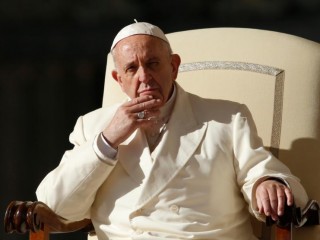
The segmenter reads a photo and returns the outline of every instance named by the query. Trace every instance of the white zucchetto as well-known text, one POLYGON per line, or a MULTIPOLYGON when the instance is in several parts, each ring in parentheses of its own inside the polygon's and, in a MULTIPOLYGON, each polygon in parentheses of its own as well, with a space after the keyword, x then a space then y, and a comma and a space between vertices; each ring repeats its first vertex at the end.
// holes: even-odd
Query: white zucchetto
POLYGON ((163 40, 169 44, 169 42, 162 30, 158 27, 149 23, 143 22, 138 22, 128 25, 120 30, 114 39, 113 44, 112 42, 111 50, 114 48, 117 43, 123 39, 133 35, 149 35, 157 37, 163 40))

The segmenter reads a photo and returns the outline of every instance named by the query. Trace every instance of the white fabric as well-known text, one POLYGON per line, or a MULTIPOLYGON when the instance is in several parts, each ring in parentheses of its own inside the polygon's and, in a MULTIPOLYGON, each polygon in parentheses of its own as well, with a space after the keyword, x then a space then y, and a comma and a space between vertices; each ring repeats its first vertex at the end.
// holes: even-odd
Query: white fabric
POLYGON ((93 144, 93 148, 98 157, 103 161, 106 161, 106 163, 113 165, 115 164, 115 161, 110 161, 110 159, 115 160, 117 155, 117 149, 112 148, 109 144, 104 138, 102 133, 98 134, 95 139, 93 144))
POLYGON ((168 39, 160 28, 156 26, 149 23, 143 22, 136 22, 125 27, 119 31, 119 32, 116 36, 112 44, 111 49, 112 50, 118 42, 125 38, 129 37, 129 36, 142 34, 143 35, 149 35, 157 37, 169 43, 168 39))
POLYGON ((284 178, 292 188, 298 205, 305 205, 307 197, 298 180, 290 174, 289 170, 262 148, 262 142, 257 136, 251 116, 245 106, 227 101, 207 100, 188 94, 178 87, 176 104, 168 126, 168 130, 152 155, 151 155, 144 135, 138 130, 129 139, 119 146, 117 163, 114 167, 99 160, 92 147, 93 139, 105 126, 112 117, 118 105, 98 110, 79 119, 70 138, 75 147, 73 150, 66 152, 59 166, 46 176, 37 191, 38 199, 46 203, 58 214, 68 219, 75 220, 90 217, 95 225, 95 229, 100 240, 109 239, 161 239, 165 238, 180 239, 232 239, 245 240, 254 239, 251 229, 246 200, 250 206, 251 212, 256 207, 252 205, 252 191, 257 183, 268 176, 284 178))

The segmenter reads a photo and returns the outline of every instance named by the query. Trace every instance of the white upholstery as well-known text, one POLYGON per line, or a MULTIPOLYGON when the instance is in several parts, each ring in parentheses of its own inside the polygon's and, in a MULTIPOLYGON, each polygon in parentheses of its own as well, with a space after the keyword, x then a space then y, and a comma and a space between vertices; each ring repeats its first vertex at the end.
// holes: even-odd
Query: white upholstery
MULTIPOLYGON (((259 133, 267 147, 271 147, 271 151, 290 167, 294 174, 298 176, 306 188, 310 198, 320 201, 319 173, 320 165, 320 44, 301 38, 286 34, 269 31, 251 29, 231 28, 212 28, 186 31, 167 34, 173 50, 181 56, 182 62, 181 71, 178 77, 178 81, 186 90, 205 97, 226 99, 245 103, 249 107, 256 122, 259 133), (210 69, 188 71, 194 68, 212 68, 210 69)), ((113 67, 112 60, 109 54, 107 64, 103 106, 109 105, 124 98, 123 94, 115 81, 111 78, 111 71, 113 67)), ((294 239, 320 239, 320 226, 296 230, 294 239)))

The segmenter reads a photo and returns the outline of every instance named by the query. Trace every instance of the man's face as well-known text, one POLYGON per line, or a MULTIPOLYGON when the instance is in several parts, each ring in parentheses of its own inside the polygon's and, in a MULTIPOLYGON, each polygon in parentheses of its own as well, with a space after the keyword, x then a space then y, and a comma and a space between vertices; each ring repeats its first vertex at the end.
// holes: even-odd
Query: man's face
POLYGON ((114 57, 116 66, 116 70, 112 72, 112 76, 120 85, 122 89, 131 99, 145 95, 150 95, 156 99, 160 99, 163 105, 168 99, 172 91, 173 83, 177 76, 178 69, 180 62, 180 58, 178 55, 170 53, 168 45, 161 39, 147 35, 133 35, 122 40, 117 44, 114 50, 114 57))

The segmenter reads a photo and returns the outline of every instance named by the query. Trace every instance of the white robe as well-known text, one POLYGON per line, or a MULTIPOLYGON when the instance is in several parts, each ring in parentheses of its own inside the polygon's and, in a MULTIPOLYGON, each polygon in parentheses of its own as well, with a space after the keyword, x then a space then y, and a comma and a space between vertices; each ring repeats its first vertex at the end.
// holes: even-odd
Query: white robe
POLYGON ((206 99, 187 93, 177 85, 177 97, 173 112, 161 141, 154 151, 150 153, 146 138, 142 131, 136 130, 118 149, 118 160, 114 166, 102 162, 95 153, 92 146, 96 135, 100 133, 111 119, 119 105, 100 109, 79 118, 70 139, 75 146, 73 150, 67 151, 64 155, 59 166, 47 175, 37 189, 37 198, 50 206, 58 214, 68 219, 77 220, 90 217, 94 224, 97 235, 100 240, 111 239, 214 239, 225 240, 230 239, 245 240, 254 239, 249 219, 249 210, 258 218, 263 219, 255 209, 254 189, 258 183, 269 177, 277 177, 283 179, 291 188, 295 196, 295 201, 298 206, 304 206, 308 198, 298 179, 290 174, 290 170, 263 148, 261 140, 257 135, 251 115, 244 105, 227 101, 206 99))

